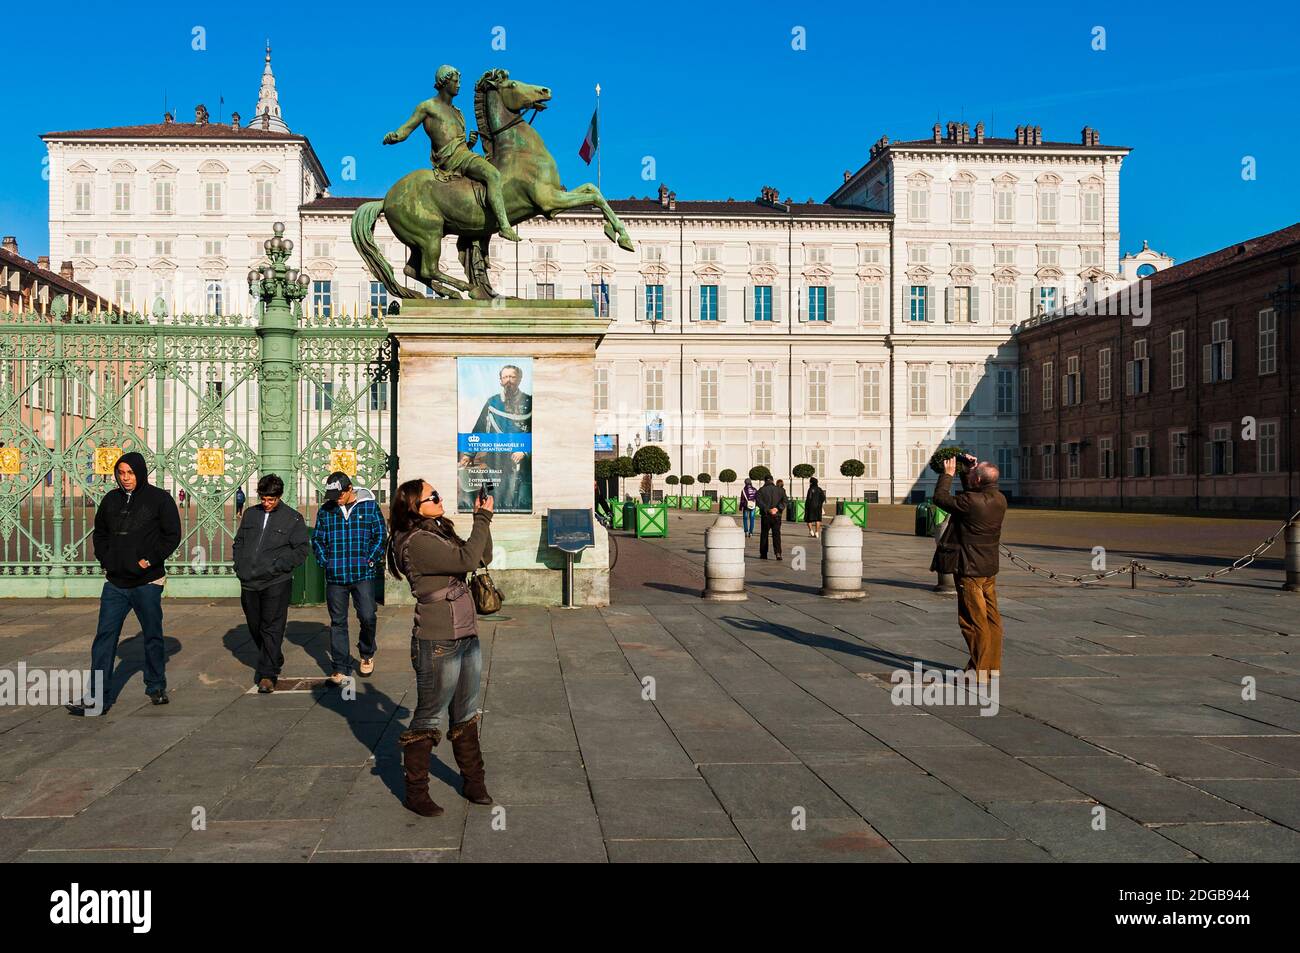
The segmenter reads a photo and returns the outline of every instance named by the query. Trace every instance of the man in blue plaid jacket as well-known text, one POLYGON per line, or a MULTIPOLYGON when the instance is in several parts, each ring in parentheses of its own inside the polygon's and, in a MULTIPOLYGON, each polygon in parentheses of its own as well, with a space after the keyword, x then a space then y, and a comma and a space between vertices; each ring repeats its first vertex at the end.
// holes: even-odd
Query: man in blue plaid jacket
POLYGON ((373 578, 381 572, 386 533, 384 520, 372 492, 354 487, 348 475, 336 471, 329 476, 326 486, 326 502, 318 511, 312 541, 316 559, 324 569, 326 580, 326 598, 331 624, 330 656, 333 669, 329 679, 338 686, 352 671, 348 626, 348 599, 355 605, 360 627, 358 650, 360 658, 358 670, 363 677, 374 672, 373 656, 376 652, 376 604, 373 578))

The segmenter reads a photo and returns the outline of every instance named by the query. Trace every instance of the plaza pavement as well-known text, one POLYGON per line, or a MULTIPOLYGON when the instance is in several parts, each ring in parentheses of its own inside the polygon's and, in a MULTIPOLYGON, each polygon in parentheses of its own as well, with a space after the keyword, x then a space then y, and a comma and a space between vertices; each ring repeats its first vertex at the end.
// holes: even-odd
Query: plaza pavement
MULTIPOLYGON (((74 719, 60 708, 0 707, 0 861, 388 861, 1292 861, 1300 859, 1300 659, 1300 596, 1281 592, 1280 551, 1221 582, 1184 587, 1141 576, 1134 591, 1125 575, 1089 589, 1059 585, 1005 564, 998 580, 1007 639, 997 716, 980 716, 976 707, 898 707, 891 700, 889 675, 914 664, 960 668, 966 657, 951 597, 930 592, 932 541, 911 536, 911 508, 874 506, 865 539, 867 600, 841 603, 819 597, 819 543, 787 523, 784 562, 759 561, 751 539, 746 603, 702 602, 705 514, 672 514, 669 540, 635 540, 621 533, 612 607, 572 610, 509 605, 484 627, 484 739, 488 786, 503 811, 465 804, 446 742, 436 750, 433 796, 448 812, 428 821, 402 809, 398 737, 416 694, 408 653, 410 608, 381 608, 377 672, 346 702, 332 689, 250 695, 252 647, 236 601, 166 601, 171 705, 153 708, 143 696, 139 632, 130 618, 122 643, 129 683, 118 705, 104 718, 74 719), (1242 700, 1244 677, 1254 679, 1255 699, 1242 700)), ((1031 561, 1072 573, 1087 572, 1095 544, 1120 562, 1135 554, 1169 572, 1201 573, 1224 563, 1198 553, 1244 553, 1274 528, 1272 523, 1012 511, 1005 538, 1031 561)), ((0 602, 0 667, 85 668, 95 601, 0 602)), ((327 671, 323 606, 291 610, 285 675, 318 676, 327 671)))

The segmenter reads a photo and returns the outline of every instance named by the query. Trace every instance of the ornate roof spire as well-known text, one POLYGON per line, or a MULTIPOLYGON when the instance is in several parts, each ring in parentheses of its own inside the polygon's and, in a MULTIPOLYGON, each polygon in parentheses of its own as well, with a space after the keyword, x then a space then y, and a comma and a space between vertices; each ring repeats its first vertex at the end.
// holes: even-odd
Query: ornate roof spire
POLYGON ((252 128, 263 128, 285 133, 290 131, 287 125, 282 118, 271 62, 271 46, 268 38, 266 47, 265 62, 254 118, 247 124, 252 128))

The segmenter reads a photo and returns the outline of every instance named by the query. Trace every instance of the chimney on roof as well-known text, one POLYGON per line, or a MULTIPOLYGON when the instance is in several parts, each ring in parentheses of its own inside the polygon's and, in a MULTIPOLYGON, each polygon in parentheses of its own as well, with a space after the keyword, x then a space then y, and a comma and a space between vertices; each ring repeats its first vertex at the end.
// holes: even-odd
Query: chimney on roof
POLYGON ((1017 125, 1015 131, 1015 136, 1017 145, 1023 145, 1025 140, 1024 126, 1020 125, 1017 125))
POLYGON ((231 126, 233 130, 240 130, 240 114, 237 112, 233 112, 231 118, 231 126))
POLYGON ((946 128, 947 134, 947 140, 951 142, 957 142, 957 125, 955 122, 949 121, 946 128))
MULTIPOLYGON (((847 183, 851 179, 852 175, 851 170, 845 169, 843 173, 843 180, 847 183)), ((873 155, 874 153, 874 146, 873 148, 873 155)))
POLYGON ((208 124, 209 119, 209 115, 205 105, 199 104, 195 109, 195 124, 200 126, 208 124))
POLYGON ((933 132, 933 142, 938 143, 942 142, 942 128, 940 123, 936 121, 933 127, 932 134, 933 132))
POLYGON ((668 206, 669 210, 676 210, 676 194, 673 190, 668 193, 668 206))
POLYGON ((669 190, 666 184, 661 184, 658 190, 658 199, 660 206, 665 208, 668 207, 668 200, 669 190))
POLYGON ((174 115, 169 111, 164 111, 163 124, 170 124, 174 123, 174 115))
POLYGON ((36 265, 37 263, 38 268, 48 271, 50 264, 50 259, 48 255, 42 255, 37 258, 36 265))
POLYGON ((11 235, 6 235, 0 242, 0 246, 3 250, 18 256, 18 245, 16 237, 11 235))
POLYGON ((983 144, 985 140, 985 136, 984 125, 982 121, 976 123, 975 132, 975 142, 978 144, 983 144))
POLYGON ((1043 142, 1042 137, 1042 127, 1037 125, 1033 127, 1034 133, 1034 145, 1042 145, 1043 142))
POLYGON ((61 277, 70 282, 74 281, 74 266, 72 261, 63 261, 60 266, 59 273, 61 277))

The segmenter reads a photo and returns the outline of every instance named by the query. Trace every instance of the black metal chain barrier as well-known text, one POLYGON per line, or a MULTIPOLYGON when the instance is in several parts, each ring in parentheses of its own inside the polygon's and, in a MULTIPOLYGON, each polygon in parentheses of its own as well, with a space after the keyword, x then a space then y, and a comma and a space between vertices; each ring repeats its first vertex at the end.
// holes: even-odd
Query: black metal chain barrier
POLYGON ((1229 565, 1199 576, 1182 575, 1166 573, 1136 560, 1130 560, 1122 566, 1094 573, 1077 575, 1053 571, 1033 565, 1004 545, 1000 545, 1001 552, 1012 564, 1031 573, 1039 575, 1064 585, 1074 584, 1083 585, 1115 575, 1129 572, 1131 580, 1135 580, 1136 574, 1140 572, 1162 579, 1179 583, 1185 587, 1197 582, 1211 580, 1247 566, 1272 546, 1290 523, 1300 517, 1298 510, 1272 534, 1264 540, 1251 552, 1237 559, 1229 565))

